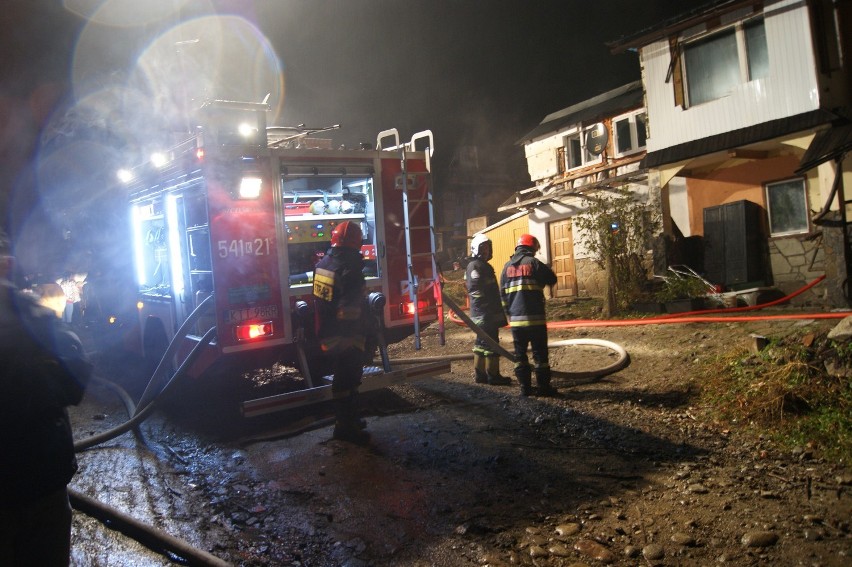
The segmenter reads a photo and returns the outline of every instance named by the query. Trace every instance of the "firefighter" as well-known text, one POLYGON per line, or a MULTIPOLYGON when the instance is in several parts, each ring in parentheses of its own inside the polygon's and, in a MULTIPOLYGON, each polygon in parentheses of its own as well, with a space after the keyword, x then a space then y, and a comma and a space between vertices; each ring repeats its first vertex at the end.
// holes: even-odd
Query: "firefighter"
POLYGON ((532 393, 531 384, 532 371, 526 353, 528 345, 531 347, 535 369, 537 388, 535 394, 542 396, 556 396, 558 391, 551 385, 551 373, 548 357, 547 335, 544 290, 545 286, 556 285, 557 278, 551 268, 537 259, 534 254, 541 248, 537 238, 529 234, 524 234, 519 237, 514 254, 504 266, 501 276, 501 297, 508 319, 513 338, 514 353, 516 358, 514 372, 521 386, 521 396, 527 396, 532 393))
MULTIPOLYGON (((486 235, 479 233, 471 240, 471 257, 467 265, 465 276, 470 305, 470 318, 490 337, 499 343, 499 328, 508 324, 501 302, 500 290, 494 269, 488 262, 493 254, 491 241, 486 235)), ((477 336, 473 349, 475 379, 476 383, 487 383, 493 385, 510 385, 511 379, 500 375, 499 356, 485 340, 477 336)))
POLYGON ((357 223, 346 221, 334 227, 331 237, 331 249, 315 266, 313 290, 317 314, 318 327, 317 332, 323 354, 329 357, 333 373, 332 391, 334 396, 336 422, 333 433, 333 438, 358 444, 367 444, 370 438, 358 416, 356 403, 357 391, 362 379, 365 345, 368 331, 371 327, 367 308, 365 279, 362 273, 363 261, 361 254, 362 232, 357 223))

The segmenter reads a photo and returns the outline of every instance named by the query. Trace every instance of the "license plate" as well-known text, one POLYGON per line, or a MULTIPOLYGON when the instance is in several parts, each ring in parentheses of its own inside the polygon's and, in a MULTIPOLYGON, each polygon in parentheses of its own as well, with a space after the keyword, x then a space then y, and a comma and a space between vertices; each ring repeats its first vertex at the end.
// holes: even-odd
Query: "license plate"
POLYGON ((239 323, 250 320, 257 319, 265 319, 276 318, 278 315, 278 305, 265 305, 225 311, 224 317, 225 323, 239 323))

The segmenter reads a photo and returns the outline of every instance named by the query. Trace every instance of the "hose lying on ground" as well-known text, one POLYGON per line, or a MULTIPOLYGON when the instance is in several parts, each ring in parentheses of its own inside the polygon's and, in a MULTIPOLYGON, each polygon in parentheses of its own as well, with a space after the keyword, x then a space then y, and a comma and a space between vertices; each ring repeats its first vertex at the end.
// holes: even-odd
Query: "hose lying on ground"
POLYGON ((149 525, 145 524, 118 510, 77 491, 69 488, 69 500, 75 509, 88 515, 125 534, 151 549, 172 554, 185 561, 188 565, 206 567, 227 567, 232 565, 209 553, 194 547, 184 540, 177 538, 149 525))
POLYGON ((134 428, 148 417, 155 406, 156 399, 167 391, 172 384, 176 383, 177 379, 183 376, 186 371, 194 362, 200 354, 202 349, 214 339, 216 328, 212 327, 205 334, 189 354, 172 377, 160 391, 157 395, 152 398, 146 405, 136 407, 135 412, 129 420, 112 429, 97 435, 75 442, 74 447, 76 453, 114 438, 134 428))
MULTIPOLYGON (((593 377, 603 377, 616 372, 626 367, 630 361, 629 356, 623 347, 613 342, 600 339, 570 339, 549 343, 548 347, 574 346, 585 345, 606 347, 618 353, 618 359, 612 364, 604 368, 590 371, 552 371, 554 376, 570 379, 583 379, 593 377)), ((513 362, 515 361, 514 355, 508 351, 473 322, 455 302, 448 295, 443 294, 444 301, 450 308, 477 336, 483 340, 496 352, 513 362)), ((450 357, 439 357, 438 360, 446 359, 450 357)), ((465 358, 473 357, 471 353, 465 358)), ((399 363, 401 360, 393 360, 399 363)))
POLYGON ((803 287, 784 297, 760 305, 685 312, 640 319, 610 320, 580 320, 558 321, 548 323, 548 328, 563 329, 567 328, 582 327, 625 326, 660 324, 671 324, 701 322, 707 323, 714 322, 742 322, 784 320, 827 319, 845 318, 851 314, 849 312, 813 313, 809 314, 795 313, 776 315, 750 316, 716 317, 707 316, 713 314, 727 314, 758 310, 784 303, 806 291, 824 280, 826 276, 820 276, 803 287))
MULTIPOLYGON (((193 565, 204 567, 221 567, 231 565, 216 557, 154 527, 143 523, 111 507, 70 488, 69 499, 74 508, 102 522, 109 527, 114 527, 153 550, 160 552, 169 552, 193 565)), ((131 418, 124 423, 110 430, 77 442, 73 445, 76 453, 114 438, 136 427, 150 415, 158 398, 167 392, 196 360, 202 351, 215 337, 217 328, 213 327, 207 331, 191 351, 168 382, 143 405, 137 407, 121 388, 115 387, 126 407, 131 418)), ((100 382, 110 385, 109 381, 99 379, 100 382)), ((155 371, 152 381, 157 376, 155 371)))
POLYGON ((587 371, 561 371, 551 370, 552 375, 560 378, 575 379, 598 378, 612 374, 619 371, 627 366, 630 361, 629 355, 622 346, 612 342, 600 339, 566 339, 549 343, 547 347, 551 348, 565 346, 598 346, 611 349, 617 353, 618 357, 612 364, 603 368, 587 371))

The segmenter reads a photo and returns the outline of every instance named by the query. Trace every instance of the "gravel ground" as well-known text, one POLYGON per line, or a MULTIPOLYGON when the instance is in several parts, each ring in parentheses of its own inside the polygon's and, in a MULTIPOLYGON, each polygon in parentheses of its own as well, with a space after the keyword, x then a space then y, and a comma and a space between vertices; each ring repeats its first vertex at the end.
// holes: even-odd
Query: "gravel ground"
MULTIPOLYGON (((197 383, 172 398, 142 426, 139 438, 128 434, 80 454, 81 469, 71 486, 236 565, 401 566, 530 565, 546 566, 613 565, 848 565, 852 544, 849 526, 852 476, 846 464, 828 461, 810 447, 781 450, 767 438, 709 420, 695 398, 700 363, 750 339, 752 333, 778 338, 803 328, 821 334, 837 322, 811 321, 654 325, 570 329, 551 332, 551 339, 594 338, 615 342, 628 350, 630 365, 604 379, 557 379, 562 398, 520 398, 517 386, 497 387, 474 384, 469 361, 453 362, 453 373, 360 396, 373 443, 365 448, 329 440, 328 406, 247 421, 235 418, 232 387, 197 383)), ((73 566, 168 565, 180 562, 144 547, 80 513, 74 513, 73 566)), ((77 439, 108 428, 126 418, 122 406, 109 390, 95 384, 72 416, 77 439)), ((391 347, 393 358, 429 357, 469 352, 474 334, 450 323, 445 346, 440 346, 435 328, 425 329, 421 351, 414 352, 410 339, 391 347)), ((609 366, 615 355, 606 348, 573 346, 552 349, 552 364, 557 371, 579 371, 609 366)), ((133 363, 99 369, 119 382, 131 380, 133 363)), ((511 374, 510 362, 503 361, 503 374, 511 374)), ((509 346, 509 332, 502 331, 503 344, 509 346)))

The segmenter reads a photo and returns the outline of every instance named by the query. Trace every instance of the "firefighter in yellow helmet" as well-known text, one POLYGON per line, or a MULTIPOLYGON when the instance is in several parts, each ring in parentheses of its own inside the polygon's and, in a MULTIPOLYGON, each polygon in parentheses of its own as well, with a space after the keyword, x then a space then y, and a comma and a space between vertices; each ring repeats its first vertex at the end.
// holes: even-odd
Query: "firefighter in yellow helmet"
MULTIPOLYGON (((491 239, 481 233, 474 236, 471 242, 471 257, 466 267, 465 280, 469 298, 471 319, 491 338, 499 342, 499 328, 508 324, 501 302, 500 290, 494 269, 488 262, 493 256, 491 239)), ((487 383, 493 385, 510 385, 511 379, 500 375, 499 356, 485 340, 477 337, 473 348, 475 379, 476 383, 487 383)))
POLYGON ((364 425, 358 416, 356 397, 363 373, 364 353, 369 324, 365 280, 362 272, 363 259, 360 253, 363 238, 361 229, 357 223, 346 221, 334 227, 331 237, 331 248, 315 267, 313 288, 318 325, 317 332, 323 354, 329 357, 333 373, 332 391, 334 396, 336 422, 333 434, 333 438, 358 444, 367 444, 370 438, 369 433, 363 430, 364 425))
POLYGON ((534 254, 541 248, 538 240, 530 234, 522 234, 519 239, 514 254, 504 266, 501 276, 501 297, 509 322, 512 333, 515 359, 515 375, 521 386, 521 395, 527 396, 533 393, 531 386, 532 371, 527 355, 527 346, 531 348, 534 362, 537 386, 535 393, 541 396, 553 396, 558 393, 551 383, 551 373, 548 354, 544 288, 556 284, 557 278, 551 268, 537 259, 534 254))

